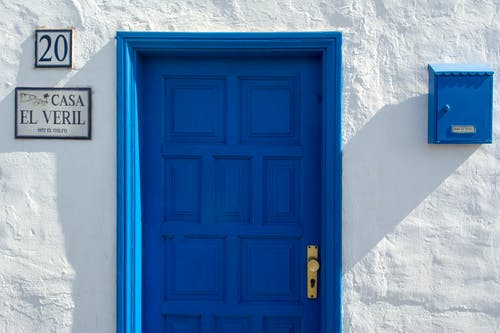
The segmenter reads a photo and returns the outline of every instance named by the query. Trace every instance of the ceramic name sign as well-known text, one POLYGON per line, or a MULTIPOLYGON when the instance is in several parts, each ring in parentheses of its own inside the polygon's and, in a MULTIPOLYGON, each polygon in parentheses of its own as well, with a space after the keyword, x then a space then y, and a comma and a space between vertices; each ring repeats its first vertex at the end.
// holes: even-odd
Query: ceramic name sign
POLYGON ((91 88, 43 88, 17 87, 15 94, 15 138, 49 138, 72 139, 90 139, 91 135, 91 88))

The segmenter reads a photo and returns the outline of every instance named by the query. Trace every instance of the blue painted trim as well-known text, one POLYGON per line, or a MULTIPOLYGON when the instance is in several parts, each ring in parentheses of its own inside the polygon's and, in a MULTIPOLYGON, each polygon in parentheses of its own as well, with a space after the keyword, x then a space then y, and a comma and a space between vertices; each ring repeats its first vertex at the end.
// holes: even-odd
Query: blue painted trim
POLYGON ((342 190, 341 83, 341 32, 259 33, 174 33, 152 32, 117 32, 117 246, 117 333, 141 333, 141 262, 142 256, 140 173, 137 90, 137 68, 140 64, 140 55, 150 53, 192 52, 197 53, 227 50, 233 52, 253 51, 260 52, 316 52, 323 56, 323 88, 324 92, 323 127, 323 203, 322 224, 323 236, 321 289, 324 294, 322 312, 322 333, 341 332, 342 254, 342 190))
POLYGON ((117 38, 117 309, 117 332, 141 332, 141 326, 141 255, 141 250, 140 189, 139 147, 135 69, 135 51, 121 38, 117 38))
POLYGON ((332 264, 334 286, 333 289, 333 304, 327 308, 340 310, 336 311, 332 311, 335 315, 331 330, 327 330, 324 332, 342 332, 342 259, 342 105, 341 101, 342 81, 342 53, 341 49, 342 43, 342 38, 340 37, 336 40, 335 51, 335 63, 334 67, 335 81, 335 89, 331 89, 331 93, 333 94, 335 99, 333 108, 334 112, 334 123, 332 124, 334 129, 333 149, 334 159, 334 178, 332 183, 334 194, 333 200, 334 204, 333 221, 334 236, 333 237, 333 266, 332 264))
POLYGON ((125 208, 125 191, 124 187, 126 182, 125 175, 125 144, 123 141, 125 128, 125 119, 124 121, 125 107, 124 99, 126 90, 123 85, 125 72, 124 67, 124 47, 123 39, 117 38, 117 241, 117 310, 117 332, 124 332, 126 325, 126 304, 127 289, 125 284, 126 276, 124 272, 126 268, 125 261, 126 252, 125 251, 125 228, 124 224, 126 219, 125 208))

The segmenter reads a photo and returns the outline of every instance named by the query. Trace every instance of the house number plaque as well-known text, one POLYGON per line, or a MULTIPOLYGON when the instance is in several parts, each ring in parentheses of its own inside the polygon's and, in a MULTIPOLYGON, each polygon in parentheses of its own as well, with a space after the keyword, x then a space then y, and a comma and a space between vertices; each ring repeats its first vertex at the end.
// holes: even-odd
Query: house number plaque
POLYGON ((22 138, 82 139, 91 139, 91 88, 50 88, 18 87, 15 91, 15 138, 22 138))
POLYGON ((74 29, 37 29, 35 32, 35 67, 38 68, 63 67, 68 68, 72 68, 73 64, 73 44, 74 29))

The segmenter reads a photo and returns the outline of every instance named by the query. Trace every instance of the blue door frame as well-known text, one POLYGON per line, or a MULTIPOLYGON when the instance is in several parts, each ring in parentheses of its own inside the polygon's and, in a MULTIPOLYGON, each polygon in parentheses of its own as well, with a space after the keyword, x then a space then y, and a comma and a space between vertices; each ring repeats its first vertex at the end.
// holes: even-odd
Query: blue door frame
POLYGON ((142 281, 142 257, 141 188, 139 146, 139 111, 138 96, 139 84, 141 79, 138 75, 141 64, 141 55, 155 53, 163 54, 213 52, 231 52, 241 54, 247 52, 311 53, 320 55, 322 59, 322 88, 323 92, 322 121, 322 212, 321 230, 322 236, 320 290, 322 295, 321 333, 341 332, 341 283, 342 279, 341 192, 342 158, 341 141, 341 34, 336 32, 266 33, 172 33, 150 32, 117 32, 117 333, 141 333, 142 281))

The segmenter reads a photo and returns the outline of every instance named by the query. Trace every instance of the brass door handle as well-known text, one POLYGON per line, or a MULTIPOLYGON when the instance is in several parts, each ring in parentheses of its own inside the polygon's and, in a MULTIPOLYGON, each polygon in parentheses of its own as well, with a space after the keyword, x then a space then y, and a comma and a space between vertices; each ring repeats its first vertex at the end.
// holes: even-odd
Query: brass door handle
POLYGON ((317 272, 319 270, 320 266, 319 261, 314 258, 312 258, 308 260, 308 271, 315 272, 317 272))
POLYGON ((307 248, 307 295, 308 299, 317 299, 318 281, 318 272, 320 268, 320 265, 318 253, 318 245, 308 245, 307 248))

